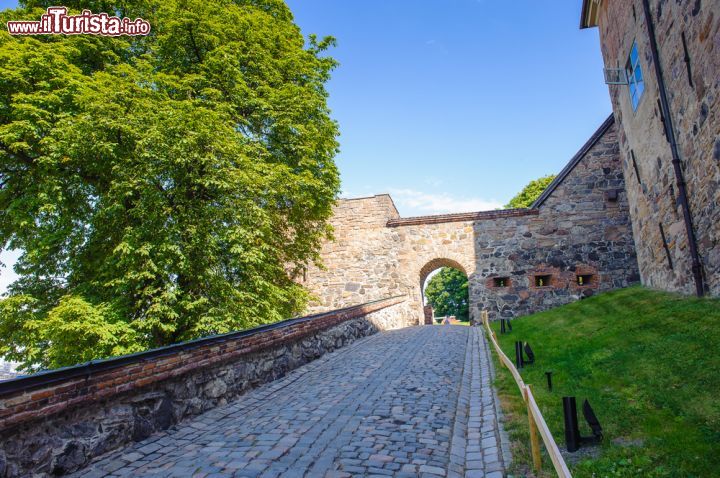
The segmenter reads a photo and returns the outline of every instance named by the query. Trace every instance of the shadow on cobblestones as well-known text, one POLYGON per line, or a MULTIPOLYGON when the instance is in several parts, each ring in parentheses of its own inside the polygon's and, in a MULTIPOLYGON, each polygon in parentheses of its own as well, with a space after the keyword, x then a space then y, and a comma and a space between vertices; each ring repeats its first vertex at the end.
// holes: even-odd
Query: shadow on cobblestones
POLYGON ((481 331, 476 327, 437 326, 408 328, 371 336, 298 369, 279 380, 249 392, 237 401, 211 411, 102 459, 74 476, 92 477, 96 476, 303 477, 395 476, 502 477, 504 468, 486 345, 481 331))

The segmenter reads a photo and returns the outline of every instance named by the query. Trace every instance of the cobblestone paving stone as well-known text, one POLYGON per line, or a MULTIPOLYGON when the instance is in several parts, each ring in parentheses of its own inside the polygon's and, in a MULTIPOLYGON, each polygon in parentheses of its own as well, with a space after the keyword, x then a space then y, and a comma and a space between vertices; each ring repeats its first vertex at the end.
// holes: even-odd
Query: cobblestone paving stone
POLYGON ((486 343, 480 328, 459 326, 426 326, 381 333, 365 338, 296 370, 285 377, 248 393, 235 402, 215 409, 100 460, 75 475, 85 477, 107 476, 282 477, 318 477, 336 478, 358 476, 501 478, 510 459, 499 422, 495 395, 491 386, 491 366, 486 343))

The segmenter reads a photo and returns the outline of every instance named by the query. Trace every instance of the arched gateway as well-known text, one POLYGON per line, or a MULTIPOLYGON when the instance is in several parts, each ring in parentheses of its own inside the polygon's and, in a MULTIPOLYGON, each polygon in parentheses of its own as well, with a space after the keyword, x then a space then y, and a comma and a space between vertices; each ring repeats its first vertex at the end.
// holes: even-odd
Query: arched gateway
POLYGON ((447 265, 460 269, 468 275, 471 319, 478 319, 480 310, 487 309, 491 318, 518 316, 570 302, 598 291, 624 287, 639 281, 638 271, 614 123, 611 116, 580 150, 531 208, 404 218, 400 217, 390 196, 385 194, 366 198, 339 200, 332 221, 335 239, 324 244, 322 252, 323 269, 311 268, 303 282, 318 299, 311 310, 328 310, 399 295, 408 296, 420 324, 423 316, 421 285, 429 273, 440 266, 447 265))
POLYGON ((425 289, 429 277, 434 272, 444 268, 451 268, 460 271, 465 277, 469 277, 464 267, 458 262, 454 260, 446 258, 436 258, 427 263, 420 271, 419 278, 419 285, 421 292, 422 303, 424 304, 423 312, 424 314, 424 324, 429 325, 433 324, 433 310, 431 305, 427 304, 425 289))

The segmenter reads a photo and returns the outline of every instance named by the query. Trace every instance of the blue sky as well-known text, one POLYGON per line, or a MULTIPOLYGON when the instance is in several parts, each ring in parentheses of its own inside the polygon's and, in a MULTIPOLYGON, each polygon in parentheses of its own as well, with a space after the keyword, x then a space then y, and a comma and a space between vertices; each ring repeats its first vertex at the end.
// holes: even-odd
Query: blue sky
POLYGON ((403 216, 486 209, 504 204, 532 178, 559 171, 609 114, 611 107, 603 76, 597 29, 579 30, 581 0, 503 2, 486 0, 362 0, 287 0, 304 34, 335 35, 339 44, 331 54, 341 62, 329 85, 331 109, 341 128, 341 151, 338 157, 344 196, 355 197, 390 191, 403 216))
MULTIPOLYGON (((341 151, 338 156, 344 198, 389 192, 403 216, 492 209, 504 204, 530 180, 560 170, 610 113, 611 107, 603 76, 597 29, 579 30, 580 0, 499 2, 488 0, 287 0, 304 34, 335 35, 339 45, 329 53, 341 62, 328 86, 330 107, 341 128, 341 151)), ((9 269, 0 271, 0 293, 11 278, 9 269)), ((0 0, 0 8, 14 7, 15 1, 0 0)), ((0 259, 7 263, 7 252, 0 259)))

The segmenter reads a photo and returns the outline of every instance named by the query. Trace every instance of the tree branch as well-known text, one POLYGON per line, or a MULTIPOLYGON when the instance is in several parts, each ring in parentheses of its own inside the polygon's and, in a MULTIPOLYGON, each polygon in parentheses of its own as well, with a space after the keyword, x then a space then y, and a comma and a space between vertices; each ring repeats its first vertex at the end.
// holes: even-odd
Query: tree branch
POLYGON ((203 62, 202 56, 195 40, 192 27, 190 26, 189 25, 188 30, 191 42, 191 44, 196 55, 199 64, 203 62))

